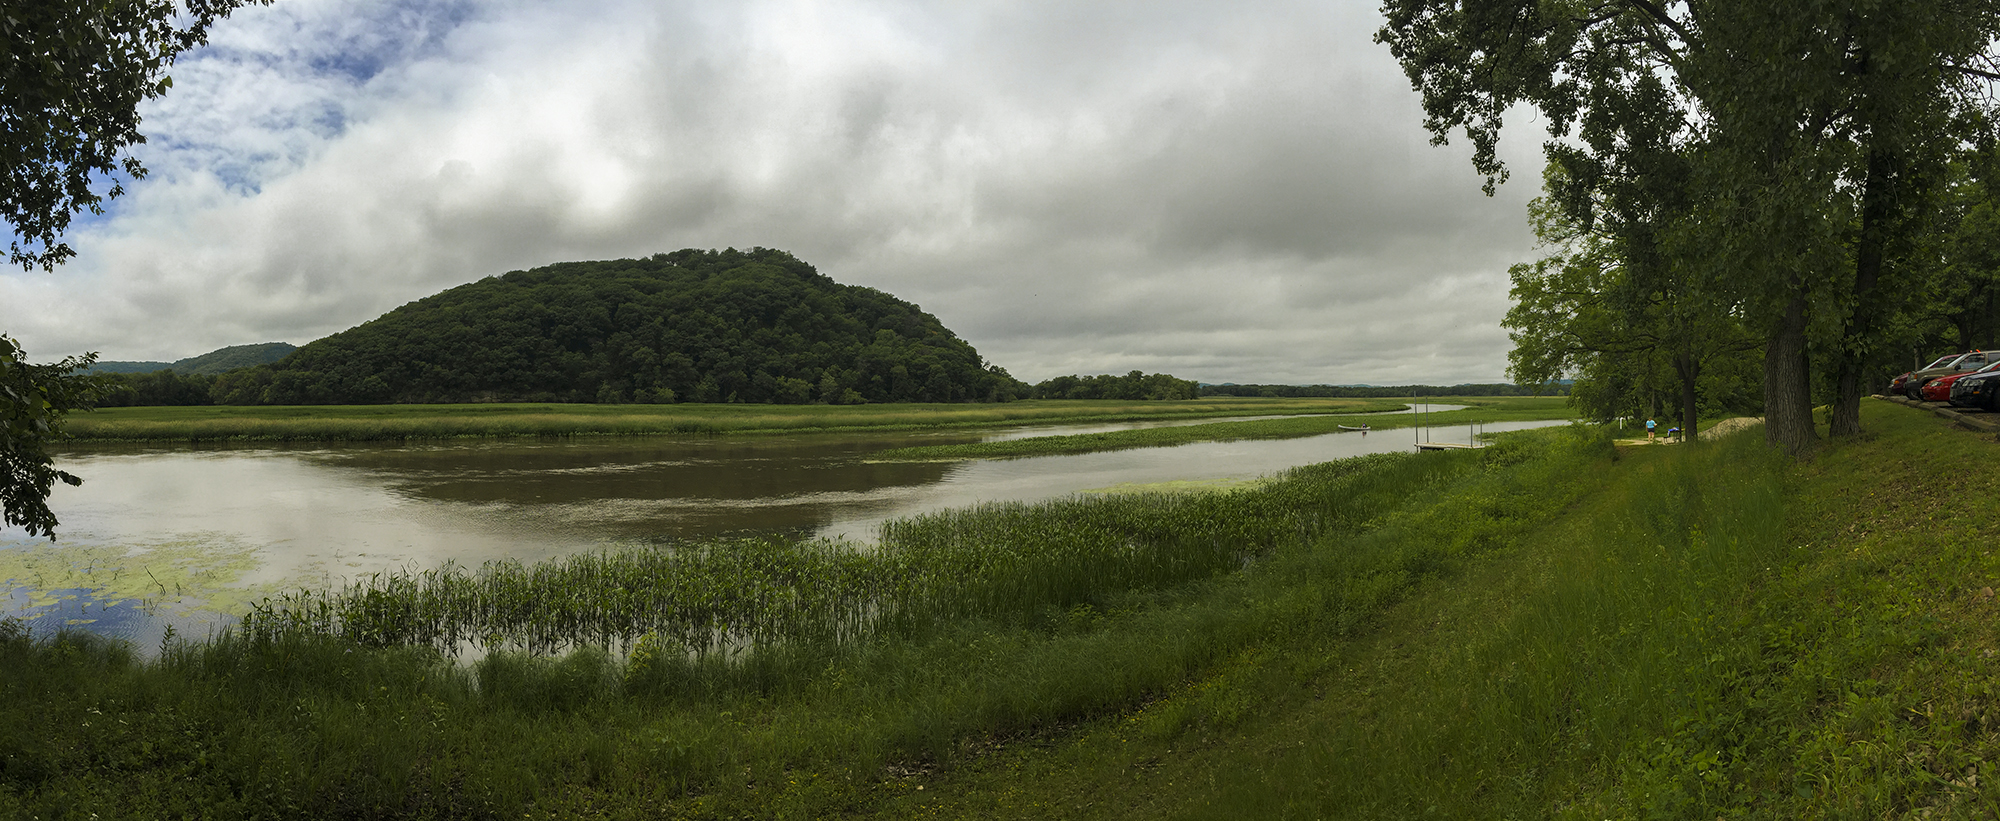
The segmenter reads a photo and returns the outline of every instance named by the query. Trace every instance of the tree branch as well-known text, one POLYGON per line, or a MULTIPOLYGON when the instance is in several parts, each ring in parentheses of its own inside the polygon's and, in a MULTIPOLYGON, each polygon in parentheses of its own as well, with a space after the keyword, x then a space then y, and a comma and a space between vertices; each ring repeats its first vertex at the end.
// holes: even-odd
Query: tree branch
POLYGON ((1650 0, 1623 0, 1626 4, 1649 18, 1654 25, 1669 28, 1685 43, 1693 43, 1696 39, 1692 33, 1666 12, 1665 7, 1650 0))
POLYGON ((2000 73, 1961 65, 1946 65, 1944 69, 1988 80, 2000 81, 2000 73))

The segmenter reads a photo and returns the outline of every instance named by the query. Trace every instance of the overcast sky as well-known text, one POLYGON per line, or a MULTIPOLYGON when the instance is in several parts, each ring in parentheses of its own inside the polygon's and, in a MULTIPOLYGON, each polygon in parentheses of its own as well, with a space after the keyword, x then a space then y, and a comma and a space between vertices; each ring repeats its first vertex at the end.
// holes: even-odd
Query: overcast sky
POLYGON ((1504 378, 1508 266, 1536 254, 1524 207, 1539 185, 1539 128, 1523 119, 1502 146, 1515 178, 1487 199, 1461 145, 1430 147, 1416 96, 1373 33, 1381 25, 1373 0, 1256 3, 993 0, 989 2, 594 2, 281 0, 240 12, 175 68, 172 92, 143 111, 150 142, 134 151, 153 171, 101 216, 79 222, 69 238, 79 257, 54 273, 0 272, 0 326, 40 361, 94 349, 108 360, 173 360, 227 345, 271 341, 303 344, 460 283, 552 262, 641 256, 688 247, 784 248, 839 282, 875 287, 920 305, 1019 379, 1140 369, 1214 382, 1443 384, 1504 378))

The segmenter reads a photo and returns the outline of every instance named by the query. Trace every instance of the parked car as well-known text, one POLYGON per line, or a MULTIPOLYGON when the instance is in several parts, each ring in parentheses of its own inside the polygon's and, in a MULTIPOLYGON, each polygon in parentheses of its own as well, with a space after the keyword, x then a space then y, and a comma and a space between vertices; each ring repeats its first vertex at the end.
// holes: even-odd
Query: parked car
POLYGON ((1928 371, 1948 366, 1951 362, 1964 354, 1956 353, 1941 357, 1928 364, 1909 372, 1902 373, 1892 381, 1887 393, 1891 395, 1897 395, 1918 398, 1913 394, 1914 386, 1910 384, 1916 373, 1920 371, 1928 371))
POLYGON ((1982 409, 1990 411, 2000 411, 2000 369, 1990 368, 1983 372, 1968 375, 1957 380, 1953 386, 1950 401, 1953 406, 1982 409))
POLYGON ((1904 395, 1904 388, 1907 382, 1912 377, 1912 372, 1906 372, 1899 375, 1893 379, 1884 393, 1888 395, 1904 395))
POLYGON ((1950 401, 1955 384, 1965 379, 1976 375, 1990 373, 2000 369, 2000 356, 1996 356, 1995 361, 1976 371, 1952 374, 1937 377, 1924 384, 1920 390, 1923 401, 1940 402, 1950 401))
POLYGON ((1975 371, 1986 366, 1992 361, 2000 361, 2000 354, 1976 350, 1953 356, 1943 358, 1927 367, 1912 372, 1904 383, 1904 394, 1913 399, 1922 399, 1921 390, 1925 384, 1934 379, 1944 376, 1975 371))

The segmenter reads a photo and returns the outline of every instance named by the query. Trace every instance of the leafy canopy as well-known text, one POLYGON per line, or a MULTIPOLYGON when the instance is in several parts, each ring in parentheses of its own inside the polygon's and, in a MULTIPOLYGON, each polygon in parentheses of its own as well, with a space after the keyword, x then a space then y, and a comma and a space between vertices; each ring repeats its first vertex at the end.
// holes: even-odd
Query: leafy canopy
POLYGON ((206 42, 212 23, 252 0, 35 0, 7 3, 0 17, 0 217, 14 228, 7 255, 11 264, 50 270, 75 254, 62 238, 74 214, 86 209, 101 214, 102 202, 125 192, 117 174, 136 180, 145 176, 145 167, 125 149, 144 142, 137 106, 164 93, 172 86, 167 71, 179 55, 206 42), (93 188, 96 178, 110 178, 111 184, 102 193, 93 188))
POLYGON ((77 373, 94 361, 94 355, 69 358, 50 366, 28 363, 17 342, 0 334, 0 501, 7 525, 24 527, 30 536, 53 535, 58 520, 45 503, 57 479, 75 487, 82 479, 54 467, 45 447, 62 436, 61 422, 68 411, 90 408, 99 387, 95 378, 77 373))

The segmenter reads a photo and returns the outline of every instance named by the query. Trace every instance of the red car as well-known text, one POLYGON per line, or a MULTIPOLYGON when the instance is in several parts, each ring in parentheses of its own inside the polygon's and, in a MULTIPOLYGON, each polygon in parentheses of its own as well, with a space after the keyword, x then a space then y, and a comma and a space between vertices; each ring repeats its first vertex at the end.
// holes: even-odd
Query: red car
POLYGON ((1938 402, 1946 402, 1950 400, 1952 386, 1962 378, 1977 373, 1981 374, 1994 372, 2000 369, 2000 361, 1996 361, 1976 371, 1941 376, 1924 383, 1920 389, 1921 398, 1925 401, 1938 402))

